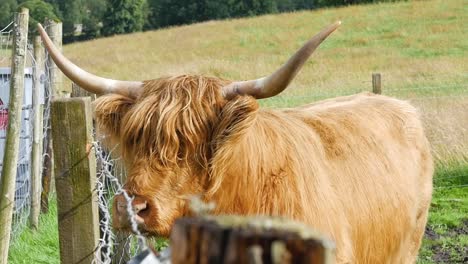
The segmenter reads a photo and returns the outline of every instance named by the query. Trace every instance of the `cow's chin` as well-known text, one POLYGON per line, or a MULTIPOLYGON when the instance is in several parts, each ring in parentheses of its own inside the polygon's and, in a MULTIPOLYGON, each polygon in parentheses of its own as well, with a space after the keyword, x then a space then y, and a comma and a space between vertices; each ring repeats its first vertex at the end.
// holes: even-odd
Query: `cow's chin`
POLYGON ((147 216, 149 217, 145 217, 145 223, 139 225, 139 229, 142 234, 148 237, 156 236, 161 237, 169 237, 171 229, 172 223, 168 223, 163 219, 156 217, 158 216, 152 216, 151 214, 147 216))

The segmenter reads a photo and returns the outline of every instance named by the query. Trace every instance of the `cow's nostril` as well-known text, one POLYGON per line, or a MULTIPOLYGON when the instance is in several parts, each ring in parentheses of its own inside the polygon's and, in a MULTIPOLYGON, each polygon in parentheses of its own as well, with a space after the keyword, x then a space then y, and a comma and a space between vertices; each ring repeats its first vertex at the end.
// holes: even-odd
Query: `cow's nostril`
POLYGON ((133 206, 134 212, 138 214, 141 211, 145 210, 147 207, 147 202, 145 201, 144 203, 136 204, 133 206))

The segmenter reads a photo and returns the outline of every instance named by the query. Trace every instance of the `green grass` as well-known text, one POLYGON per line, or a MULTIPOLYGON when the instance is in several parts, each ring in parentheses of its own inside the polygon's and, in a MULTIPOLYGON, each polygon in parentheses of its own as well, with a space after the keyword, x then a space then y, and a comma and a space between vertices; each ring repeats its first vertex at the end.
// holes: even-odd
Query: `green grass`
POLYGON ((50 206, 48 214, 42 214, 40 217, 39 228, 37 231, 27 228, 16 238, 11 241, 8 261, 11 263, 21 264, 42 263, 47 264, 60 263, 59 258, 58 227, 57 229, 57 205, 54 198, 49 204, 50 206))
POLYGON ((418 263, 422 264, 435 263, 462 263, 464 259, 468 257, 466 250, 468 247, 468 162, 453 162, 448 165, 441 165, 437 166, 436 173, 434 177, 434 191, 428 223, 428 229, 421 249, 418 263))

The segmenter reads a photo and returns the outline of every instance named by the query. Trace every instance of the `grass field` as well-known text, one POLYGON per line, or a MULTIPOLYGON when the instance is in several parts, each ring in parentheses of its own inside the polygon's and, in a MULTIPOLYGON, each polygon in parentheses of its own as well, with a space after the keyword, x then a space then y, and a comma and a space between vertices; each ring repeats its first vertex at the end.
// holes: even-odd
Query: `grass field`
MULTIPOLYGON (((421 251, 419 263, 462 263, 468 261, 468 40, 468 6, 464 0, 433 0, 423 1, 377 4, 336 8, 225 21, 214 21, 193 25, 101 39, 64 46, 64 52, 72 61, 96 74, 112 78, 134 80, 150 79, 168 75, 187 73, 209 75, 235 80, 256 78, 268 74, 281 64, 307 39, 323 27, 336 20, 343 20, 342 27, 324 43, 283 95, 260 102, 266 107, 288 107, 324 98, 371 90, 371 72, 382 72, 384 94, 409 100, 420 109, 433 150, 437 169, 434 179, 434 195, 425 239, 421 251)), ((10 263, 59 263, 56 217, 52 209, 52 213, 41 217, 42 228, 36 232, 26 230, 19 238, 14 240, 10 253, 10 263)))

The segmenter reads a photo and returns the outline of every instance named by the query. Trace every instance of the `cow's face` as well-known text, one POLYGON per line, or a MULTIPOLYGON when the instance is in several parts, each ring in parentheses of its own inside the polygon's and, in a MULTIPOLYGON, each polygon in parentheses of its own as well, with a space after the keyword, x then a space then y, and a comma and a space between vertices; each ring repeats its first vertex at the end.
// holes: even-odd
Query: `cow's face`
MULTIPOLYGON (((100 128, 111 140, 107 144, 119 145, 127 168, 127 180, 124 187, 130 197, 134 197, 132 208, 135 218, 141 229, 151 234, 168 235, 172 224, 176 218, 187 214, 187 198, 195 194, 202 194, 207 183, 207 173, 211 150, 210 142, 221 112, 227 101, 222 97, 221 88, 225 82, 219 79, 196 76, 180 76, 149 81, 145 83, 145 90, 140 98, 135 100, 121 95, 112 95, 100 97, 96 102, 96 121, 100 128)), ((116 195, 113 206, 113 220, 115 228, 128 229, 130 224, 126 198, 122 195, 116 195)))
MULTIPOLYGON (((133 199, 130 211, 134 212, 134 219, 140 231, 152 235, 168 236, 172 225, 175 219, 189 213, 187 209, 189 194, 203 193, 200 181, 200 176, 191 175, 191 170, 186 168, 178 169, 153 168, 148 165, 148 161, 143 159, 135 162, 129 172, 128 179, 125 185, 125 190, 133 199)), ((115 196, 113 204, 113 222, 114 228, 132 231, 130 228, 130 220, 127 200, 123 194, 115 196)))

